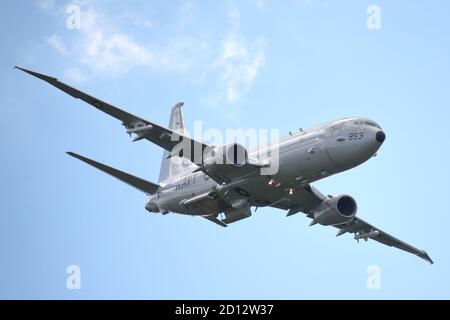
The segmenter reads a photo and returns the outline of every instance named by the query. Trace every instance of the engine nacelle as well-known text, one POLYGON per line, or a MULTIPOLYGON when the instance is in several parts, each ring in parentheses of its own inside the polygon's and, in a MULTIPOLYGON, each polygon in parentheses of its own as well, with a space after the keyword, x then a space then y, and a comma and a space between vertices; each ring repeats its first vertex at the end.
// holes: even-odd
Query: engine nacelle
POLYGON ((213 167, 217 165, 224 165, 242 166, 248 162, 248 154, 246 149, 241 145, 237 143, 231 143, 226 145, 216 147, 212 149, 205 155, 204 165, 206 169, 213 167))
POLYGON ((328 226, 329 225, 338 225, 346 222, 350 220, 356 216, 357 210, 357 204, 355 200, 350 196, 346 195, 339 195, 328 199, 324 200, 318 208, 314 212, 314 221, 320 224, 328 226))

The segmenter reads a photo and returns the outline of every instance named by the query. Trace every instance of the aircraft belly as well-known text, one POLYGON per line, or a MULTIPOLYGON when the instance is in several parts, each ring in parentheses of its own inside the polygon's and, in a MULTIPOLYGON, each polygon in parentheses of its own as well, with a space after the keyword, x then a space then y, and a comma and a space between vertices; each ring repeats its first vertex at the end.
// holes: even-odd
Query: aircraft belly
POLYGON ((279 188, 275 187, 269 187, 267 183, 268 181, 268 177, 259 175, 248 179, 240 183, 238 187, 234 188, 240 198, 248 200, 252 205, 261 206, 265 206, 278 201, 282 198, 286 196, 285 187, 281 186, 279 188))
POLYGON ((280 168, 279 172, 276 176, 282 181, 289 183, 293 186, 304 185, 328 176, 336 172, 337 170, 336 164, 333 163, 329 157, 325 148, 319 140, 312 140, 302 144, 296 148, 292 148, 288 150, 282 150, 280 153, 280 168))
POLYGON ((187 200, 194 199, 202 195, 210 193, 216 189, 216 183, 210 179, 209 180, 187 186, 182 186, 177 190, 168 191, 167 195, 160 199, 159 206, 170 212, 182 214, 195 215, 206 215, 215 214, 222 211, 219 199, 212 199, 209 197, 201 198, 197 201, 192 202, 187 200))
POLYGON ((219 198, 209 198, 207 197, 201 200, 185 205, 185 207, 187 210, 188 214, 195 215, 213 215, 221 212, 225 210, 225 206, 224 205, 219 198))

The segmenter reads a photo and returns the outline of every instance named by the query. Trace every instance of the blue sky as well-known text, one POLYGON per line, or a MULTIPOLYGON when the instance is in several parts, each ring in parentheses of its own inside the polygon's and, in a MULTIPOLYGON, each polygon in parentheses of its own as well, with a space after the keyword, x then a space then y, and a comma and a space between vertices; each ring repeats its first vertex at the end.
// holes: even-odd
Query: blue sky
POLYGON ((355 1, 296 0, 280 2, 259 0, 211 2, 203 1, 58 1, 56 0, 0 2, 2 49, 0 53, 0 187, 0 298, 142 298, 157 299, 204 298, 345 299, 450 298, 450 256, 448 230, 450 218, 446 203, 449 182, 448 143, 450 55, 448 1, 355 1), (359 216, 403 240, 426 250, 436 262, 432 266, 412 255, 371 242, 357 244, 348 234, 335 239, 335 229, 320 226, 308 227, 310 221, 299 214, 286 219, 283 211, 267 208, 258 210, 252 217, 223 230, 203 219, 174 215, 153 215, 144 210, 145 195, 67 156, 65 151, 74 151, 156 182, 163 150, 147 142, 131 143, 119 122, 29 76, 12 69, 15 64, 47 73, 131 112, 165 125, 172 105, 183 100, 186 127, 192 131, 194 121, 202 119, 204 128, 279 128, 282 134, 345 116, 364 116, 379 122, 388 136, 377 156, 361 166, 314 184, 325 194, 348 193, 358 201, 359 216), (81 290, 66 289, 66 267, 77 264, 81 270, 81 290), (366 25, 368 5, 377 5, 381 11, 381 30, 369 30, 366 25), (81 29, 67 29, 67 8, 73 4, 81 8, 81 29), (367 289, 368 266, 377 265, 381 272, 381 289, 367 289))

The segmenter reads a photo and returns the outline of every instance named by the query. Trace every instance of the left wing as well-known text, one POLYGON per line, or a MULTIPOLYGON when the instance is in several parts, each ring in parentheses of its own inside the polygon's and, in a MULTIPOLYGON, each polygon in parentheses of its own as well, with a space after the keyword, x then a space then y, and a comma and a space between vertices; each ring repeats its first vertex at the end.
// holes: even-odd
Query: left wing
MULTIPOLYGON (((418 249, 398 239, 357 217, 355 217, 345 224, 334 226, 340 230, 336 235, 337 237, 346 233, 353 233, 356 240, 364 239, 365 240, 371 239, 388 246, 397 248, 414 254, 432 264, 433 262, 426 251, 418 249)), ((301 212, 306 213, 308 217, 312 218, 314 209, 317 208, 320 203, 328 198, 313 187, 308 185, 307 187, 298 191, 293 195, 300 193, 302 195, 294 197, 293 201, 284 203, 280 202, 271 206, 286 210, 289 210, 287 215, 289 216, 301 212)))
POLYGON ((402 250, 409 252, 416 255, 421 258, 427 261, 431 264, 433 264, 432 260, 429 256, 426 251, 418 249, 402 241, 372 225, 359 218, 356 217, 348 223, 343 225, 336 226, 340 229, 337 234, 337 237, 347 232, 355 234, 354 238, 359 241, 361 239, 368 240, 369 238, 386 245, 391 247, 395 247, 402 250))

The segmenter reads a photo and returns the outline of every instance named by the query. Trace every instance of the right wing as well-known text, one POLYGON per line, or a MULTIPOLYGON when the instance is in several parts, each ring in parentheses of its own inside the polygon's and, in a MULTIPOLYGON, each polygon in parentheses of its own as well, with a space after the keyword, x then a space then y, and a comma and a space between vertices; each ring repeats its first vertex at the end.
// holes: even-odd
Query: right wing
POLYGON ((205 154, 213 153, 213 147, 190 138, 185 135, 177 129, 173 130, 166 128, 155 123, 134 115, 76 89, 62 82, 55 78, 23 68, 17 67, 14 67, 31 75, 49 83, 50 84, 75 98, 80 99, 115 118, 122 121, 122 124, 130 135, 135 135, 134 141, 145 139, 161 147, 171 153, 166 158, 179 156, 187 159, 199 166, 196 170, 202 171, 220 184, 227 182, 246 176, 253 175, 259 173, 260 168, 268 164, 255 159, 249 159, 249 162, 239 167, 220 166, 216 167, 217 171, 206 170, 203 165, 205 163, 203 158, 205 154))
POLYGON ((372 225, 357 217, 356 217, 349 222, 349 223, 337 226, 340 230, 337 235, 343 234, 347 232, 355 234, 355 240, 363 239, 367 241, 369 238, 385 245, 403 250, 416 255, 421 258, 427 261, 431 264, 433 264, 433 260, 429 256, 426 251, 418 249, 402 241, 372 225))
POLYGON ((87 158, 72 152, 66 152, 71 156, 80 160, 102 171, 109 174, 126 183, 148 194, 154 194, 159 187, 159 185, 140 178, 124 172, 113 168, 103 164, 87 158))
POLYGON ((134 141, 145 139, 156 144, 166 150, 173 152, 175 147, 182 148, 176 156, 184 157, 197 164, 202 163, 202 157, 204 149, 209 146, 181 134, 129 113, 114 106, 67 85, 55 78, 26 69, 15 66, 16 68, 42 80, 46 81, 50 84, 75 98, 80 99, 115 118, 122 121, 122 125, 127 129, 127 133, 136 135, 134 141))

